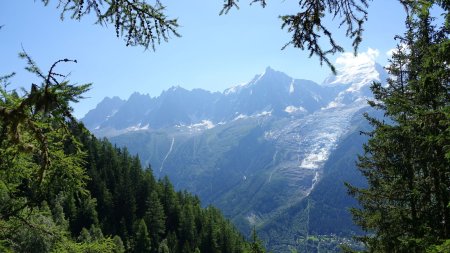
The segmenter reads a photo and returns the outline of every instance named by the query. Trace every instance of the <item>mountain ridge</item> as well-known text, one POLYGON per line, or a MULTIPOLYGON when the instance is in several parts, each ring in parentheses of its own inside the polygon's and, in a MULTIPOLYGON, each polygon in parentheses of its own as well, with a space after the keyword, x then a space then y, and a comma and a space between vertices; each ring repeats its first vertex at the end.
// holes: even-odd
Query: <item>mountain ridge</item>
MULTIPOLYGON (((357 69, 348 69, 351 73, 340 72, 337 77, 325 79, 330 83, 317 84, 311 81, 292 78, 282 72, 267 68, 263 74, 257 75, 250 82, 227 89, 222 92, 211 92, 199 89, 189 90, 179 87, 174 87, 153 98, 147 95, 135 94, 133 98, 121 105, 120 109, 98 125, 86 125, 97 134, 109 136, 110 140, 118 145, 127 147, 131 153, 138 153, 144 164, 151 164, 157 177, 169 176, 177 189, 185 189, 198 195, 203 203, 217 205, 245 234, 255 225, 272 248, 279 252, 290 252, 283 241, 288 241, 290 246, 300 249, 300 235, 306 238, 310 234, 331 233, 349 237, 355 230, 349 215, 343 206, 329 201, 335 197, 349 204, 354 203, 346 195, 344 185, 334 180, 358 182, 354 162, 362 142, 355 136, 367 126, 361 114, 368 111, 367 99, 371 99, 370 86, 374 81, 381 81, 387 74, 374 63, 357 69), (337 222, 335 229, 320 222, 336 219, 339 214, 344 222, 337 222), (355 82, 339 83, 335 80, 349 80, 350 74, 354 74, 355 82), (311 218, 312 228, 304 223, 311 218), (135 101, 147 101, 145 106, 135 101), (324 192, 332 196, 321 196, 320 192, 324 192), (276 234, 283 234, 284 238, 279 238, 276 234), (139 104, 139 108, 129 104, 139 104)), ((329 248, 337 248, 334 238, 329 248)))
MULTIPOLYGON (((174 86, 164 91, 158 97, 153 97, 135 92, 126 100, 107 97, 99 103, 98 108, 89 111, 82 120, 86 125, 90 129, 98 136, 113 136, 130 131, 156 129, 178 125, 191 125, 200 123, 206 120, 215 124, 232 120, 240 115, 248 116, 260 113, 269 112, 279 116, 284 116, 295 112, 300 113, 304 111, 311 113, 325 107, 332 107, 343 102, 350 103, 355 99, 355 89, 348 91, 349 83, 336 83, 338 76, 334 79, 330 78, 325 79, 333 82, 334 86, 326 83, 318 84, 312 81, 303 79, 295 79, 282 72, 267 67, 264 73, 257 75, 249 82, 226 89, 222 92, 213 92, 198 88, 190 90, 185 89, 179 86, 174 86), (341 97, 339 101, 333 101, 339 93, 341 97), (113 106, 109 101, 118 101, 113 106)), ((365 89, 364 95, 367 95, 368 85, 362 85, 365 89)))

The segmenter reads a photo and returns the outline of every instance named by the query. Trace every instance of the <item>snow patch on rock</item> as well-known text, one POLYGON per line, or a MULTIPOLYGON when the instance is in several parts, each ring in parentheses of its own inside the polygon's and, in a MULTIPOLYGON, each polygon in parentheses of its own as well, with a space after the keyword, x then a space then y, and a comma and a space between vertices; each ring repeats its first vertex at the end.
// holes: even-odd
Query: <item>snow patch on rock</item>
POLYGON ((141 127, 142 123, 138 123, 137 125, 129 127, 125 129, 128 132, 135 131, 148 130, 149 128, 149 124, 147 124, 143 126, 142 125, 141 127))
POLYGON ((297 107, 290 105, 291 106, 287 106, 284 111, 290 114, 302 112, 303 113, 308 111, 303 107, 301 106, 297 107))

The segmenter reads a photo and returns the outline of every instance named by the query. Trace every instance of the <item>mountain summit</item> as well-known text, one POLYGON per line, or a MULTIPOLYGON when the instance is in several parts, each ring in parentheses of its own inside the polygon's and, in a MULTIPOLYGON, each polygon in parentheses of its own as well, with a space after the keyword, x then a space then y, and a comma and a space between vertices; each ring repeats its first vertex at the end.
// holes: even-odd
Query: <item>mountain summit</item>
MULTIPOLYGON (((363 139, 358 133, 363 126, 362 112, 368 110, 366 101, 370 96, 369 87, 373 81, 380 81, 386 74, 377 64, 357 66, 347 64, 337 75, 326 79, 322 85, 308 80, 295 79, 270 67, 247 83, 227 89, 223 92, 211 92, 199 89, 187 90, 180 87, 173 87, 154 98, 136 93, 127 100, 107 99, 83 119, 87 127, 97 135, 110 136, 112 141, 119 145, 126 145, 131 153, 138 153, 143 163, 152 165, 153 171, 157 177, 168 176, 178 189, 186 189, 200 196, 203 203, 216 205, 246 234, 252 226, 258 226, 264 238, 268 239, 269 247, 276 252, 288 252, 286 241, 291 245, 298 245, 300 239, 292 236, 323 235, 338 234, 348 236, 356 231, 346 210, 353 202, 347 195, 342 181, 357 184, 359 176, 355 174, 354 163, 357 151, 361 150, 363 139), (98 119, 92 121, 93 115, 98 115, 98 119)), ((332 239, 336 247, 339 241, 332 239)))
POLYGON ((153 97, 136 93, 132 94, 128 100, 124 101, 117 98, 106 98, 94 109, 88 112, 82 120, 95 134, 103 136, 112 136, 131 131, 164 128, 180 125, 192 125, 200 123, 206 120, 216 124, 220 122, 228 122, 239 116, 250 116, 269 112, 275 116, 283 117, 295 113, 312 113, 321 109, 350 104, 357 100, 369 97, 369 86, 372 81, 378 81, 385 75, 380 65, 365 65, 355 69, 349 68, 335 76, 328 78, 320 85, 312 81, 293 78, 268 66, 263 73, 257 75, 249 82, 229 88, 222 92, 211 92, 200 89, 188 90, 181 87, 172 87, 165 91, 158 97, 153 97))

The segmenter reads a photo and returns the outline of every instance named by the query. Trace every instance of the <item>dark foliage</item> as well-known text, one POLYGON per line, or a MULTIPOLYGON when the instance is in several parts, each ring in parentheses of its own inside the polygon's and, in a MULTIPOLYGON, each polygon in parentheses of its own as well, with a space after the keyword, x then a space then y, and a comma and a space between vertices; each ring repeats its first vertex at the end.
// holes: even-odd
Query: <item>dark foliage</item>
POLYGON ((349 192, 359 200, 361 208, 352 210, 355 222, 369 233, 359 239, 367 245, 370 252, 423 252, 445 247, 445 241, 450 239, 450 133, 450 71, 448 62, 450 58, 449 23, 449 13, 450 3, 446 1, 412 1, 407 4, 410 14, 406 23, 407 29, 405 36, 399 38, 401 42, 388 68, 392 78, 388 80, 388 87, 377 83, 371 87, 377 101, 370 101, 371 106, 384 112, 384 118, 365 116, 374 129, 366 133, 370 138, 364 148, 365 154, 359 158, 359 169, 367 180, 368 186, 364 188, 349 186, 349 192), (434 4, 444 9, 444 23, 440 28, 432 24, 434 19, 429 13, 434 4))
MULTIPOLYGON (((125 148, 116 148, 106 140, 98 140, 87 132, 84 127, 74 124, 73 129, 87 150, 86 166, 88 175, 92 179, 87 182, 87 187, 97 204, 98 223, 105 235, 119 235, 129 251, 135 251, 135 247, 147 247, 146 240, 150 241, 151 248, 150 252, 157 252, 163 242, 167 242, 171 252, 195 252, 196 248, 203 252, 244 252, 249 245, 229 221, 225 220, 219 211, 213 207, 202 208, 198 198, 186 192, 176 192, 167 177, 156 181, 150 167, 143 169, 140 164, 139 158, 131 156, 125 148), (143 234, 147 234, 146 239, 142 238, 143 234)), ((72 226, 74 235, 80 232, 72 226)), ((84 224, 84 227, 88 227, 92 224, 84 224)))

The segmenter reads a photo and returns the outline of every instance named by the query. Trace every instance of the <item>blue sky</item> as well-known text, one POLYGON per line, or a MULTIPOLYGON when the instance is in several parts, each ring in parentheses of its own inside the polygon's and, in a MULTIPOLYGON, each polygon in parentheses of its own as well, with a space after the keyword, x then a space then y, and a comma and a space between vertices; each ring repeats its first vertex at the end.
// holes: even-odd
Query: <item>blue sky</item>
MULTIPOLYGON (((262 73, 267 66, 284 72, 293 77, 313 80, 320 83, 330 74, 328 67, 320 65, 316 57, 309 58, 307 53, 291 47, 281 51, 282 46, 289 40, 290 36, 287 32, 280 29, 281 23, 277 16, 284 14, 293 14, 297 9, 298 1, 268 1, 268 6, 264 9, 258 5, 248 6, 249 1, 240 0, 240 10, 233 10, 227 15, 218 16, 224 1, 218 0, 161 1, 167 6, 168 16, 179 18, 181 38, 175 38, 156 47, 156 52, 138 47, 126 47, 124 41, 115 37, 114 26, 104 27, 93 24, 94 20, 88 18, 78 21, 68 19, 60 21, 59 12, 55 7, 56 0, 50 6, 44 7, 40 0, 14 1, 10 0, 0 3, 0 25, 5 25, 0 32, 0 76, 14 71, 18 74, 13 80, 12 88, 22 87, 29 88, 31 83, 37 81, 32 75, 23 71, 25 63, 16 56, 22 47, 28 52, 43 70, 47 70, 55 60, 65 58, 78 59, 78 64, 66 64, 58 69, 62 73, 70 73, 70 80, 75 83, 93 83, 92 90, 85 95, 89 98, 74 106, 76 116, 81 117, 106 96, 118 96, 126 99, 135 91, 156 96, 170 87, 178 85, 188 89, 199 88, 214 91, 222 91, 226 88, 249 81, 255 74, 262 73)), ((369 19, 365 27, 364 40, 360 47, 360 52, 368 52, 369 48, 379 51, 376 61, 384 65, 387 59, 386 52, 396 46, 394 36, 403 33, 405 12, 398 1, 377 0, 372 2, 369 9, 369 19)), ((334 33, 347 51, 352 51, 351 41, 344 37, 345 29, 338 29, 337 22, 328 18, 329 23, 334 29, 334 33)), ((336 54, 333 60, 341 56, 336 54)))

